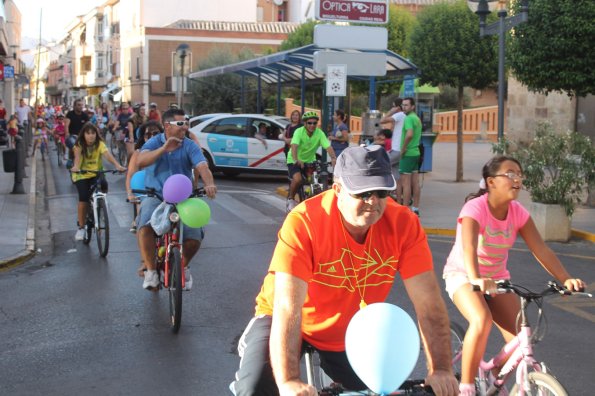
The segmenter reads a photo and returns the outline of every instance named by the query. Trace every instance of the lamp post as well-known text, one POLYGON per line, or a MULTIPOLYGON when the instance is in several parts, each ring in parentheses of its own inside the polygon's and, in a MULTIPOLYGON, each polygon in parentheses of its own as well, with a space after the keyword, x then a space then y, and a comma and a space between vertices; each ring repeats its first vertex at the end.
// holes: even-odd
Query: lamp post
POLYGON ((178 86, 178 107, 183 109, 184 82, 184 69, 185 59, 187 55, 187 52, 189 48, 188 44, 182 43, 177 47, 176 52, 177 55, 180 59, 180 78, 178 86))
POLYGON ((502 141, 504 133, 504 102, 505 42, 505 35, 507 31, 520 24, 528 20, 528 4, 529 0, 521 0, 520 13, 507 18, 506 0, 468 0, 468 5, 471 10, 479 16, 480 38, 489 35, 498 35, 499 40, 498 63, 498 141, 502 141), (486 26, 486 17, 497 8, 499 21, 486 26))

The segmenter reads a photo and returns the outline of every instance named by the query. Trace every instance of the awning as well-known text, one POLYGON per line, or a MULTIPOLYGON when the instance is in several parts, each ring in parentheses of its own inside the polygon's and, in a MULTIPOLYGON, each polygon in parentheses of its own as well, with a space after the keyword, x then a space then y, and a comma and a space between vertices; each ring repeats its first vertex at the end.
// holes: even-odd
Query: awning
POLYGON ((120 88, 118 85, 114 84, 108 84, 107 88, 103 91, 102 91, 100 95, 105 98, 107 99, 107 97, 109 94, 113 95, 117 93, 115 91, 119 90, 120 88))
MULTIPOLYGON (((313 68, 313 59, 315 51, 330 50, 340 52, 365 53, 384 53, 387 57, 386 67, 387 77, 418 74, 418 68, 407 59, 389 50, 381 51, 350 50, 321 48, 312 44, 307 46, 277 53, 233 64, 216 67, 192 73, 188 77, 195 79, 229 73, 234 73, 247 76, 259 77, 267 84, 299 82, 302 78, 302 68, 305 80, 322 80, 324 76, 315 72, 313 68)), ((352 76, 348 78, 363 79, 368 79, 368 76, 352 76)))
POLYGON ((113 101, 116 102, 121 102, 122 97, 123 93, 123 92, 121 89, 120 91, 113 95, 113 101))

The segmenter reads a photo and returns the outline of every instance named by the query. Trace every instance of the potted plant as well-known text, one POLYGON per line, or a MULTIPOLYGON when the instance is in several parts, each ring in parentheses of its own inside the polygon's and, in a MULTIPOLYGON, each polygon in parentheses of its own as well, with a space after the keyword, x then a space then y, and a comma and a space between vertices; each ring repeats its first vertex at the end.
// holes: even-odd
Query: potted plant
POLYGON ((524 188, 529 192, 533 202, 529 209, 540 233, 545 240, 566 241, 570 238, 570 220, 577 204, 581 203, 595 186, 595 149, 587 136, 574 132, 557 133, 549 123, 539 123, 536 129, 534 140, 528 143, 505 141, 494 147, 495 152, 506 152, 520 161, 525 177, 523 182, 524 188))

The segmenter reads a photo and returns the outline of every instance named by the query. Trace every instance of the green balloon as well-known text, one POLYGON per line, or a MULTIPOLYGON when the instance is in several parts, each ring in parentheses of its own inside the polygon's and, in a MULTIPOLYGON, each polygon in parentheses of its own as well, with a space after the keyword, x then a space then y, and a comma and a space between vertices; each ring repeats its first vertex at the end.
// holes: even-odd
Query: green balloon
POLYGON ((206 202, 199 198, 189 198, 176 205, 177 211, 183 223, 188 226, 194 228, 198 228, 204 226, 209 222, 211 214, 210 208, 206 202))

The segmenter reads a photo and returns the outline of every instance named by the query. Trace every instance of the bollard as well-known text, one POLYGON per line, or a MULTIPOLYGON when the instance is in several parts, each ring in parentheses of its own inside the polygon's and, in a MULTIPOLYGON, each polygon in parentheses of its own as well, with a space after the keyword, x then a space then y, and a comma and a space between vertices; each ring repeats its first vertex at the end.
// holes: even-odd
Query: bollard
POLYGON ((23 139, 20 135, 15 136, 15 145, 16 149, 17 165, 15 174, 12 194, 26 194, 23 186, 25 155, 24 149, 25 150, 23 139))

